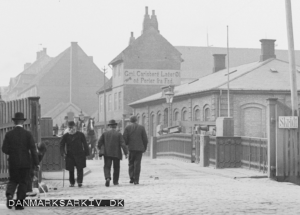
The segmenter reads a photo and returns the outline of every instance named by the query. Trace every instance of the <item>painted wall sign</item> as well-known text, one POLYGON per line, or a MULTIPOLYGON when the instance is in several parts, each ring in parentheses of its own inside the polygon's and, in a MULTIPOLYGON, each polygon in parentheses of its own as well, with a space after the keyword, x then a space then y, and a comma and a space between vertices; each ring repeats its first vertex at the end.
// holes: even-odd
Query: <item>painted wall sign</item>
POLYGON ((130 84, 151 85, 179 85, 180 83, 180 70, 153 70, 133 69, 124 69, 124 84, 130 84))
POLYGON ((298 117, 294 116, 279 116, 279 128, 298 128, 298 117))

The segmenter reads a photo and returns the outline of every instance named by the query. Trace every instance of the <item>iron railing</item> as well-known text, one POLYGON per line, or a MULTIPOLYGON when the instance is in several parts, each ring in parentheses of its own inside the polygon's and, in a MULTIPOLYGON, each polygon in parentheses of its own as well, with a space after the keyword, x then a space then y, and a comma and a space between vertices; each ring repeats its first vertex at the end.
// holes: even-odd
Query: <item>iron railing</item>
POLYGON ((191 161, 192 153, 192 135, 190 134, 166 134, 168 135, 164 135, 157 137, 157 147, 156 156, 159 157, 167 157, 172 158, 183 159, 186 161, 191 161))

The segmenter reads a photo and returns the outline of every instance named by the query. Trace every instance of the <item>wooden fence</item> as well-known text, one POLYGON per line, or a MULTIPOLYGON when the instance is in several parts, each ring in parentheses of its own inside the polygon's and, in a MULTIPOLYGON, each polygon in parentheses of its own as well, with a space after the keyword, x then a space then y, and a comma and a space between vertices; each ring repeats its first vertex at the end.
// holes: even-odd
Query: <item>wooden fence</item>
POLYGON ((249 169, 253 169, 261 171, 264 173, 267 172, 267 139, 265 138, 241 137, 241 154, 242 152, 241 161, 241 167, 249 169))
MULTIPOLYGON (((22 99, 11 101, 4 103, 0 104, 0 148, 2 148, 3 141, 6 133, 14 128, 14 123, 13 125, 12 119, 16 112, 23 112, 25 117, 27 119, 24 124, 24 129, 31 131, 31 132, 36 143, 40 142, 40 129, 39 120, 41 115, 40 110, 39 97, 30 97, 22 99)), ((8 177, 8 165, 7 156, 1 150, 0 155, 0 179, 8 177)))

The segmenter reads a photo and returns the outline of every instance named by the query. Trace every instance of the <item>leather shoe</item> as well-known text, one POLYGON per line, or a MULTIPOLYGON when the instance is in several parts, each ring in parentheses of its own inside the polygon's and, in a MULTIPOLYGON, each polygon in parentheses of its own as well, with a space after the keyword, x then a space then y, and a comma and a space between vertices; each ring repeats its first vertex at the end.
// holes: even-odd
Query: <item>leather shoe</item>
POLYGON ((110 186, 110 179, 108 179, 110 178, 106 179, 105 186, 108 187, 110 186))
POLYGON ((134 183, 134 180, 132 179, 131 178, 129 183, 134 183))
POLYGON ((13 196, 11 195, 7 195, 7 198, 6 205, 8 209, 12 209, 12 206, 9 206, 9 200, 12 200, 13 198, 13 196))
POLYGON ((27 194, 26 192, 26 197, 33 197, 37 195, 37 193, 32 192, 28 192, 27 194))
POLYGON ((82 187, 82 183, 80 183, 79 182, 78 187, 82 187))
POLYGON ((134 185, 138 185, 140 183, 135 181, 134 184, 134 185))
POLYGON ((119 183, 114 183, 114 185, 119 185, 119 183))
POLYGON ((70 184, 69 187, 74 187, 74 184, 70 184))
POLYGON ((22 206, 15 206, 15 210, 24 210, 24 207, 22 206))

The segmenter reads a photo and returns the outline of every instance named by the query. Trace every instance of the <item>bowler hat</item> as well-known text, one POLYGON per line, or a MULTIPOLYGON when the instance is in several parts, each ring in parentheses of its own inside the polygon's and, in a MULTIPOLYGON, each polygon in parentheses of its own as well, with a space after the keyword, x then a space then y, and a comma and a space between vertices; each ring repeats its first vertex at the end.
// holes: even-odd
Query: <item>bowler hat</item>
POLYGON ((69 121, 68 124, 69 127, 71 127, 75 126, 75 122, 73 121, 69 121))
POLYGON ((16 112, 15 115, 15 117, 11 119, 14 120, 26 120, 26 118, 24 118, 24 114, 21 112, 16 112))
POLYGON ((108 126, 113 125, 117 125, 116 121, 113 119, 109 121, 108 126))

